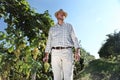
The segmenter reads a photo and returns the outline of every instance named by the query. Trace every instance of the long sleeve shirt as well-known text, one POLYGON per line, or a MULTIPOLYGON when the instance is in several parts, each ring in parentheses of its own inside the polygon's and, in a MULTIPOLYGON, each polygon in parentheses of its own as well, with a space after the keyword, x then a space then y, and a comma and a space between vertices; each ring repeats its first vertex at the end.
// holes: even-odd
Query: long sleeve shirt
POLYGON ((76 49, 79 48, 79 45, 77 37, 75 35, 72 25, 68 23, 64 23, 61 25, 57 24, 53 27, 51 27, 49 31, 48 38, 46 46, 45 52, 50 53, 51 52, 51 48, 54 47, 75 47, 76 49))

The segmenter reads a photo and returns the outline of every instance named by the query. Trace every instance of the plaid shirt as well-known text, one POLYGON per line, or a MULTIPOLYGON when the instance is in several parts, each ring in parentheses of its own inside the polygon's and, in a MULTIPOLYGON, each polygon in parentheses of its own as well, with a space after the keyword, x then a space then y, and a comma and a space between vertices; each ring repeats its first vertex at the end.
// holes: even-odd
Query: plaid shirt
POLYGON ((78 40, 75 35, 72 25, 67 23, 63 23, 62 25, 57 24, 53 27, 50 28, 49 33, 49 34, 46 47, 45 52, 51 53, 49 52, 51 52, 51 48, 54 47, 72 47, 79 48, 79 45, 78 40))

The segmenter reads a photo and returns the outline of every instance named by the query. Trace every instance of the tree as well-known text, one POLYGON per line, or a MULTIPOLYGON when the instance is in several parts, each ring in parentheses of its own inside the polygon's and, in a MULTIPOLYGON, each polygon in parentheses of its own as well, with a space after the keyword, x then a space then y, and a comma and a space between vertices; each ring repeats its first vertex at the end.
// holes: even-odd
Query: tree
POLYGON ((98 53, 100 54, 98 55, 102 58, 106 58, 113 57, 119 55, 120 55, 120 32, 116 33, 118 32, 114 32, 113 34, 108 34, 107 37, 108 35, 108 39, 106 39, 105 43, 104 43, 98 53))
POLYGON ((7 32, 0 32, 0 77, 1 75, 3 79, 7 79, 18 80, 18 79, 23 80, 30 80, 31 78, 30 76, 34 74, 36 75, 36 74, 38 75, 34 77, 37 79, 44 80, 51 79, 52 76, 50 72, 46 73, 45 74, 43 64, 42 58, 44 51, 49 29, 54 23, 49 14, 48 11, 46 11, 42 14, 37 13, 33 10, 30 7, 27 1, 25 0, 1 0, 0 3, 0 18, 3 18, 5 23, 7 24, 7 28, 4 30, 7 32))

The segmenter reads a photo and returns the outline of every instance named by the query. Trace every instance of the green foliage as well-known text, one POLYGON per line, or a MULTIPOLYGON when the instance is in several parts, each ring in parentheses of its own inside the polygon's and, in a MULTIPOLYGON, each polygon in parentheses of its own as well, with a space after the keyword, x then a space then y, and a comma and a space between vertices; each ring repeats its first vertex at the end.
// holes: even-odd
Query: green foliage
POLYGON ((100 54, 98 55, 102 58, 108 58, 113 57, 119 55, 120 55, 120 48, 119 50, 120 46, 120 32, 116 33, 115 31, 114 34, 110 34, 106 36, 108 36, 108 38, 104 44, 102 46, 98 53, 100 54))
POLYGON ((87 64, 91 61, 95 59, 95 58, 92 54, 91 56, 89 52, 85 52, 87 51, 82 48, 81 49, 81 58, 84 59, 84 64, 87 64))
POLYGON ((120 32, 116 33, 115 31, 114 34, 110 34, 106 36, 108 36, 108 38, 104 44, 102 46, 99 52, 99 54, 101 58, 102 59, 92 60, 89 62, 88 63, 88 64, 83 70, 78 73, 78 75, 76 75, 75 80, 119 80, 120 78, 119 71, 120 73, 120 62, 119 64, 120 58, 120 48, 119 50, 120 46, 120 32))
POLYGON ((119 75, 120 68, 118 67, 120 67, 120 63, 119 62, 115 62, 102 59, 99 59, 91 61, 87 67, 80 73, 79 74, 76 78, 75 80, 119 80, 120 76, 119 75))
POLYGON ((49 29, 54 23, 49 14, 48 11, 46 11, 42 14, 37 13, 33 10, 30 7, 27 1, 25 0, 1 0, 0 3, 0 18, 3 18, 5 23, 7 24, 6 32, 0 32, 0 77, 1 75, 2 79, 18 80, 30 80, 32 75, 34 77, 37 79, 42 80, 51 80, 52 75, 50 70, 46 73, 45 74, 43 64, 42 57, 44 52, 46 41, 48 35, 48 31, 49 29), (35 74, 37 75, 34 75, 35 74))

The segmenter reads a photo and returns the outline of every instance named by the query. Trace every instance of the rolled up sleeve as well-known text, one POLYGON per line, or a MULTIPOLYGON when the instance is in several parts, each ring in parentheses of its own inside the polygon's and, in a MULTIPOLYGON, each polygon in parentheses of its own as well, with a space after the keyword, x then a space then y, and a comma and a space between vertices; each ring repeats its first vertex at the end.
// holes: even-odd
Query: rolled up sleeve
POLYGON ((51 51, 51 40, 52 42, 51 38, 52 40, 51 33, 51 28, 49 31, 48 38, 45 50, 45 52, 50 53, 51 51))
POLYGON ((71 36, 74 46, 75 50, 76 49, 80 48, 79 43, 74 31, 72 25, 71 28, 71 36))

